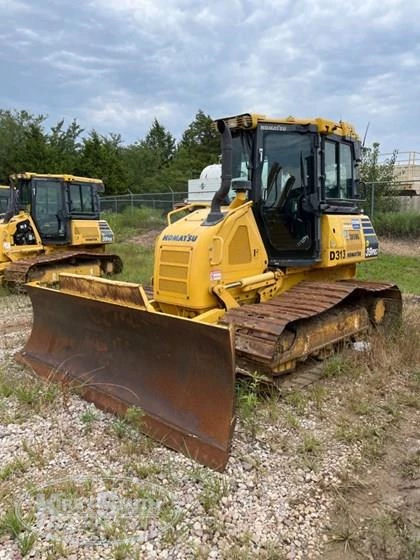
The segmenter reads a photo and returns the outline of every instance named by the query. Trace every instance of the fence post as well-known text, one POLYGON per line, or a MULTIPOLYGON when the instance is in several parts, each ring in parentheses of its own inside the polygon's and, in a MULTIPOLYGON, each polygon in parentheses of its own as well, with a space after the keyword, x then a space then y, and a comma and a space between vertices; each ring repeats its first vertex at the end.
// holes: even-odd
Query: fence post
POLYGON ((175 205, 174 193, 173 189, 169 186, 167 187, 169 188, 171 192, 172 206, 171 205, 172 209, 173 209, 175 205))
POLYGON ((375 185, 376 184, 372 183, 371 194, 371 203, 370 214, 370 218, 373 219, 374 212, 374 208, 375 190, 375 185))

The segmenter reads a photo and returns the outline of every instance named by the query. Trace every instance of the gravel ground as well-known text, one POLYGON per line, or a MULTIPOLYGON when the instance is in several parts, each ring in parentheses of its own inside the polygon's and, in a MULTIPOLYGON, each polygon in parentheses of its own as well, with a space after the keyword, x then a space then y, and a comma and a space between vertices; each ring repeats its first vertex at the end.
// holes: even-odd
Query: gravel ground
POLYGON ((37 380, 13 361, 13 353, 22 346, 29 331, 32 311, 26 297, 0 298, 2 390, 0 394, 0 518, 9 520, 8 527, 19 525, 14 534, 0 536, 0 559, 18 560, 27 551, 27 558, 45 559, 60 558, 78 559, 139 558, 221 558, 321 559, 327 544, 336 492, 345 474, 361 459, 362 447, 358 441, 341 441, 336 436, 336 422, 347 390, 337 378, 327 379, 278 403, 273 397, 255 408, 245 408, 235 430, 231 455, 225 474, 216 473, 152 441, 135 430, 128 419, 118 419, 97 409, 74 394, 37 380))

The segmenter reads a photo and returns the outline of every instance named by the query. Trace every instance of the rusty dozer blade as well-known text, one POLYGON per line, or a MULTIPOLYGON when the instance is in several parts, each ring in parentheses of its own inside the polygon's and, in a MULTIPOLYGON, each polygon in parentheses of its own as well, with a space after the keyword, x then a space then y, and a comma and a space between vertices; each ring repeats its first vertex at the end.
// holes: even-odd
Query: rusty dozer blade
POLYGON ((234 390, 234 358, 232 330, 146 310, 146 296, 139 285, 94 278, 60 275, 60 291, 28 283, 27 288, 33 306, 34 320, 32 332, 26 346, 17 359, 33 368, 39 376, 75 384, 86 399, 92 401, 99 407, 123 415, 128 407, 139 407, 143 412, 139 428, 151 437, 205 465, 217 470, 223 470, 228 458, 233 428, 234 390))

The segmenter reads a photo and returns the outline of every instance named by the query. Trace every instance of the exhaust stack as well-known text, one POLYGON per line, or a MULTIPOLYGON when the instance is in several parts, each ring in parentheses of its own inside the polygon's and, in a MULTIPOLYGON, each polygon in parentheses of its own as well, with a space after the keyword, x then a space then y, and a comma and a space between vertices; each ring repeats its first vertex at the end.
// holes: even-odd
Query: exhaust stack
POLYGON ((213 225, 223 219, 223 214, 221 211, 221 207, 229 192, 231 186, 232 176, 232 136, 229 128, 223 120, 221 120, 216 122, 218 130, 221 135, 222 161, 222 170, 221 185, 217 192, 214 195, 211 204, 210 212, 206 220, 203 225, 213 225))

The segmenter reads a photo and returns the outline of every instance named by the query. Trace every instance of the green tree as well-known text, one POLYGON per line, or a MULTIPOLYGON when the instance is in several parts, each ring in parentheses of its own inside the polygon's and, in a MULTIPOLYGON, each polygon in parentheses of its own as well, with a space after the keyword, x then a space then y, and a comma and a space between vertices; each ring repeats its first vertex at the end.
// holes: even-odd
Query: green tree
POLYGON ((64 127, 64 120, 59 121, 56 125, 51 128, 51 132, 48 136, 48 167, 50 173, 67 173, 72 174, 78 166, 78 162, 82 145, 79 138, 83 130, 76 120, 74 119, 66 129, 64 127))
POLYGON ((20 111, 0 110, 0 178, 4 181, 8 181, 8 176, 12 173, 32 170, 41 172, 46 171, 48 167, 47 156, 47 137, 44 132, 43 125, 46 118, 43 114, 36 116, 24 110, 20 111))
POLYGON ((78 167, 75 172, 83 176, 96 177, 103 180, 107 195, 127 191, 127 180, 123 164, 122 153, 121 139, 120 135, 111 133, 107 136, 100 135, 93 129, 87 137, 83 139, 78 167))
POLYGON ((165 171, 168 167, 176 151, 176 144, 175 139, 169 131, 163 126, 155 118, 152 125, 145 138, 126 148, 124 152, 124 161, 126 169, 129 188, 134 192, 156 192, 164 190, 167 191, 165 171))
POLYGON ((199 110, 194 119, 189 125, 183 134, 175 155, 167 173, 167 182, 170 183, 172 188, 182 191, 187 190, 187 183, 188 179, 195 178, 199 176, 201 172, 206 166, 217 162, 220 154, 220 136, 210 116, 199 110))
POLYGON ((380 143, 373 143, 372 147, 364 147, 362 153, 362 161, 360 167, 360 177, 364 185, 362 189, 362 198, 365 198, 371 213, 394 211, 399 209, 399 202, 395 195, 393 183, 396 181, 395 164, 398 152, 394 150, 390 157, 380 162, 380 143))

